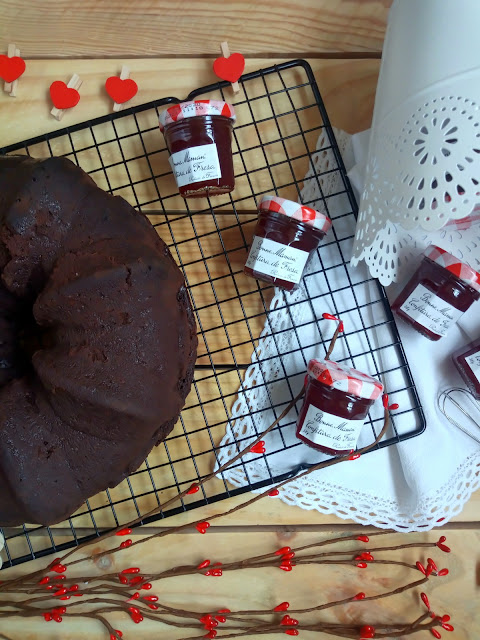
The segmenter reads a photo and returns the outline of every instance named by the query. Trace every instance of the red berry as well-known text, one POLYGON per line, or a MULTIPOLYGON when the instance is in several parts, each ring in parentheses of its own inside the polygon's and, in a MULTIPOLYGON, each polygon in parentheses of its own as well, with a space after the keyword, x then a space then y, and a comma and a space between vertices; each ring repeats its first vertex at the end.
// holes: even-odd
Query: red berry
POLYGON ((364 592, 358 592, 353 598, 353 600, 362 600, 366 597, 364 592))
POLYGON ((434 629, 429 630, 431 631, 432 635, 434 635, 435 638, 440 639, 441 637, 441 635, 438 630, 434 629))
POLYGON ((136 567, 131 567, 133 568, 129 568, 122 570, 121 574, 136 574, 140 572, 140 568, 136 567))
POLYGON ((186 493, 189 494, 194 494, 199 491, 199 487, 200 488, 197 484, 193 483, 187 491, 186 493))
POLYGON ((197 523, 195 526, 199 533, 204 534, 205 534, 210 525, 211 524, 205 521, 203 522, 197 523))
POLYGON ((290 605, 288 602, 282 602, 273 609, 276 612, 287 611, 290 605))
POLYGON ((206 559, 197 566, 197 569, 202 569, 208 567, 210 564, 210 560, 206 559))
POLYGON ((120 548, 122 549, 130 547, 133 543, 133 542, 131 539, 127 539, 120 544, 120 548))
POLYGON ((293 550, 288 546, 280 548, 276 552, 275 550, 275 555, 283 555, 287 553, 289 553, 293 550))
POLYGON ((430 606, 428 598, 426 594, 422 592, 420 595, 421 598, 423 602, 427 608, 429 610, 430 610, 430 606))
POLYGON ((132 533, 132 529, 128 528, 124 528, 115 533, 116 536, 121 536, 128 535, 132 533))

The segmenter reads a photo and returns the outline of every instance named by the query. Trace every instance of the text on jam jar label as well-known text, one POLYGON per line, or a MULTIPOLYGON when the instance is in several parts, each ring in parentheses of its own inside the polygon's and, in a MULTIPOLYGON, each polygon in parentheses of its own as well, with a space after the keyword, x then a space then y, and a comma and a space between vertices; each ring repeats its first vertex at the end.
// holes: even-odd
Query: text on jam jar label
POLYGON ((312 405, 310 405, 306 413, 300 434, 309 440, 321 446, 336 450, 347 450, 354 449, 357 443, 360 431, 364 423, 363 419, 351 420, 327 413, 312 405))
POLYGON ((437 296, 423 285, 419 284, 402 305, 400 309, 416 322, 437 335, 445 336, 449 328, 456 323, 463 313, 463 312, 448 304, 441 298, 437 296))
POLYGON ((170 156, 169 161, 177 182, 177 186, 181 187, 189 184, 221 178, 220 165, 216 143, 193 147, 182 151, 175 152, 170 156))
POLYGON ((294 283, 299 283, 302 276, 303 270, 308 259, 310 253, 274 241, 267 238, 263 238, 255 236, 252 243, 246 266, 256 272, 278 278, 282 280, 294 283))
POLYGON ((465 360, 478 382, 480 382, 480 351, 472 354, 465 358, 465 360))

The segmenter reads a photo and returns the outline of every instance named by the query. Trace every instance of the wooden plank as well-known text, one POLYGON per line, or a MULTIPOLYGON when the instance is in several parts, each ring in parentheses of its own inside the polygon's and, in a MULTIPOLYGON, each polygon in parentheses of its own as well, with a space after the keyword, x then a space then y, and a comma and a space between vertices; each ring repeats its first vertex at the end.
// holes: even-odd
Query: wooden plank
MULTIPOLYGON (((105 78, 119 73, 123 60, 105 60, 31 60, 22 79, 23 90, 14 102, 0 95, 0 145, 6 146, 22 140, 111 113, 111 100, 104 89, 105 78), (48 88, 54 80, 68 81, 74 69, 83 80, 82 93, 79 104, 67 113, 61 124, 49 116, 51 105, 48 98, 48 88)), ((379 60, 322 60, 310 59, 311 64, 332 123, 352 133, 369 127, 371 120, 375 91, 379 68, 379 60)), ((170 96, 183 99, 192 89, 215 82, 210 60, 170 58, 166 60, 135 59, 129 61, 129 68, 139 87, 139 91, 129 104, 136 105, 170 96)), ((110 146, 107 142, 115 137, 110 129, 110 136, 97 132, 97 143, 105 143, 106 162, 110 153, 113 159, 119 159, 118 143, 110 146)), ((247 59, 246 73, 271 66, 272 61, 267 58, 247 59)), ((152 134, 146 142, 148 151, 152 152, 163 147, 163 137, 158 131, 158 137, 152 134)), ((299 89, 291 93, 292 100, 302 104, 311 104, 312 96, 299 89)), ((158 126, 155 117, 139 116, 140 127, 147 129, 158 126)), ((240 108, 238 122, 251 122, 252 116, 247 105, 240 108)), ((87 132, 82 140, 81 134, 75 134, 75 144, 93 145, 92 134, 87 132)), ((57 154, 72 152, 69 144, 58 141, 52 150, 57 154)), ((245 142, 259 143, 253 128, 245 127, 245 142)), ((249 98, 257 98, 266 89, 261 82, 253 92, 249 83, 249 98)), ((280 90, 282 86, 278 78, 270 77, 268 87, 271 92, 280 90)), ((256 99, 252 108, 259 110, 270 108, 266 100, 256 99)), ((285 99, 284 94, 278 94, 273 105, 279 113, 285 99)), ((136 150, 125 146, 125 152, 134 155, 136 150)), ((95 151, 91 159, 100 164, 95 151)), ((298 74, 299 79, 305 81, 305 76, 298 74)), ((40 147, 35 154, 43 153, 40 147)), ((281 119, 278 126, 284 126, 281 119)))
MULTIPOLYGON (((334 566, 319 568, 315 565, 298 567, 288 573, 274 569, 248 570, 224 573, 219 580, 191 576, 177 577, 153 585, 152 593, 158 594, 161 602, 202 613, 222 608, 234 610, 249 609, 271 609, 281 602, 288 601, 292 610, 348 597, 360 591, 370 594, 378 594, 417 579, 420 574, 402 567, 387 566, 373 563, 365 570, 334 566)), ((473 640, 480 625, 480 609, 478 605, 478 580, 475 562, 478 552, 478 533, 474 531, 450 531, 446 539, 453 552, 446 555, 435 549, 375 553, 377 559, 396 559, 412 563, 432 555, 440 567, 448 567, 450 574, 443 578, 434 578, 426 585, 399 595, 372 603, 366 602, 333 609, 321 618, 334 622, 341 620, 361 620, 361 624, 377 624, 383 621, 411 621, 425 611, 419 597, 420 590, 427 593, 433 610, 440 615, 448 613, 455 628, 454 640, 473 640)), ((320 533, 309 532, 299 533, 283 531, 255 532, 215 530, 213 526, 206 535, 189 533, 172 536, 164 540, 154 540, 114 555, 106 555, 99 564, 87 564, 89 573, 97 573, 101 565, 105 570, 115 572, 127 566, 147 567, 154 572, 180 564, 198 563, 206 558, 223 563, 269 552, 285 545, 296 547, 327 539, 339 534, 334 529, 320 533)), ((71 619, 66 614, 60 626, 35 619, 2 621, 2 632, 13 638, 44 640, 79 640, 87 637, 100 640, 106 637, 100 626, 91 620, 71 619)), ((202 634, 200 627, 187 633, 146 620, 137 628, 124 615, 116 615, 112 619, 125 636, 150 640, 161 636, 173 640, 202 634)), ((381 544, 397 544, 439 540, 439 531, 408 536, 386 536, 381 538, 381 544)), ((44 559, 2 572, 2 580, 45 567, 44 559)), ((320 633, 306 635, 300 625, 308 620, 307 614, 299 615, 301 637, 325 639, 331 637, 320 633)), ((72 576, 85 576, 85 566, 81 564, 70 570, 72 576)), ((286 634, 279 632, 264 637, 273 640, 282 640, 286 634)), ((359 548, 352 543, 331 547, 338 550, 359 548)), ((344 533, 350 535, 359 529, 355 528, 344 533)), ((102 548, 98 544, 94 549, 98 552, 102 548)), ((426 631, 417 638, 430 635, 426 631)))
POLYGON ((101 2, 94 0, 84 0, 73 7, 69 0, 60 0, 54 3, 49 0, 3 0, 0 41, 16 41, 25 57, 119 57, 186 55, 218 55, 218 45, 221 40, 228 40, 233 51, 260 56, 286 55, 293 51, 304 53, 358 52, 377 53, 381 50, 390 0, 365 0, 358 2, 343 0, 279 0, 253 4, 240 0, 224 3, 205 0, 170 2, 166 0, 139 0, 134 3, 124 0, 101 2))

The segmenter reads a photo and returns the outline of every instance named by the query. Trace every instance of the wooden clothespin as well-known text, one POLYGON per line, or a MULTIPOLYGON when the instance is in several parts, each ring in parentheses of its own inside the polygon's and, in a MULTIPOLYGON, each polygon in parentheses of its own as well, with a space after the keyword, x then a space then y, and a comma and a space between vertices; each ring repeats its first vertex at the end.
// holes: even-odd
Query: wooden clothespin
POLYGON ((67 85, 62 81, 54 81, 50 87, 50 93, 52 101, 54 105, 50 113, 59 121, 63 118, 66 109, 72 108, 77 105, 80 99, 79 89, 82 84, 82 81, 78 75, 74 73, 67 85))
POLYGON ((130 72, 129 68, 125 65, 123 65, 121 71, 120 76, 112 76, 108 78, 105 83, 105 87, 107 92, 114 102, 112 111, 117 112, 123 109, 125 103, 131 100, 136 94, 138 90, 138 87, 135 81, 129 78, 130 72))
POLYGON ((26 67, 25 62, 20 56, 20 51, 15 44, 9 44, 6 57, 5 55, 0 56, 0 77, 4 79, 4 91, 12 97, 16 97, 18 79, 24 72, 26 67))
POLYGON ((215 74, 221 79, 232 83, 232 89, 235 95, 240 91, 240 87, 238 81, 244 70, 245 66, 245 60, 243 55, 239 53, 230 54, 228 43, 225 41, 220 44, 223 57, 217 58, 214 62, 213 69, 215 74))

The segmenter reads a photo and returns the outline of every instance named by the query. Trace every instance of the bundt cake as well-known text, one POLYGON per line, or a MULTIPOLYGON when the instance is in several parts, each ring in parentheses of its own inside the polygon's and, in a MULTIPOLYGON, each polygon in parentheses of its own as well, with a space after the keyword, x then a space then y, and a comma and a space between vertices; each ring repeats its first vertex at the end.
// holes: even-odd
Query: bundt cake
POLYGON ((116 485, 142 463, 154 445, 163 440, 173 428, 190 388, 197 348, 196 328, 184 280, 168 249, 148 220, 122 199, 103 192, 83 170, 64 158, 36 160, 21 156, 0 156, 0 526, 34 523, 46 525, 64 520, 95 493, 116 485))

